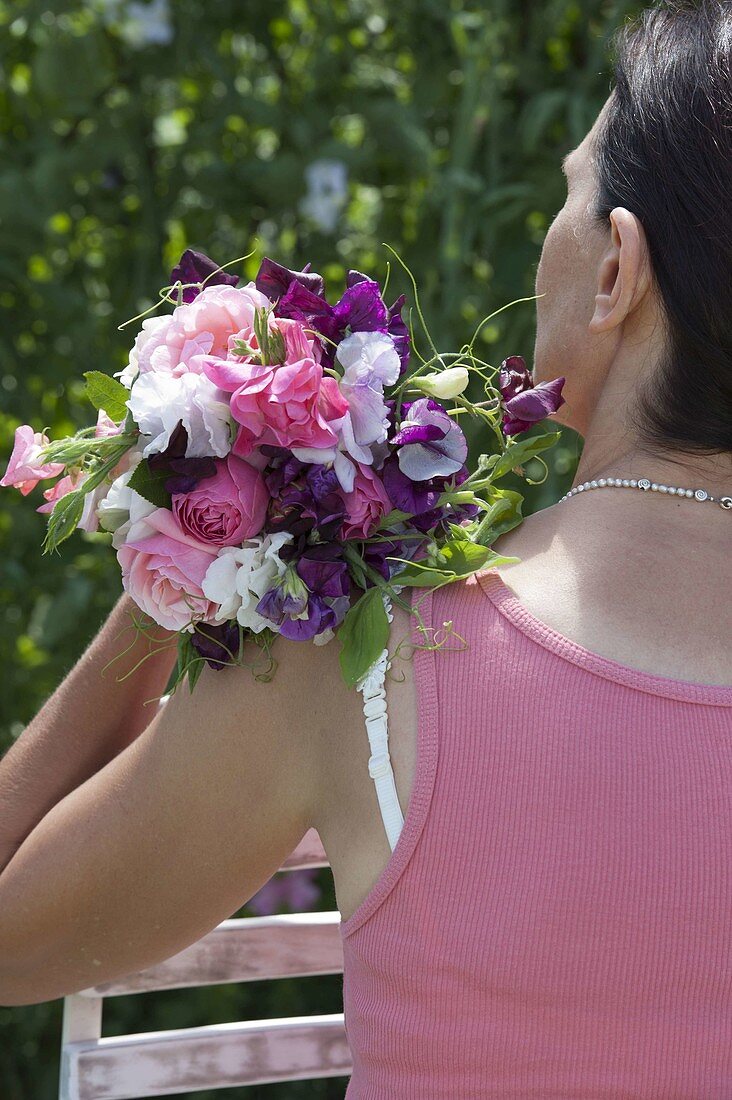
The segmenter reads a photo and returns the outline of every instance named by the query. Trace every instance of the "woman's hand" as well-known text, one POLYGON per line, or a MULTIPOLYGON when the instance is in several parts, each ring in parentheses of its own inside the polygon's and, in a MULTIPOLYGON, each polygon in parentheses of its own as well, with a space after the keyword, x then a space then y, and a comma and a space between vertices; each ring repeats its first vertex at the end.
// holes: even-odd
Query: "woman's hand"
POLYGON ((75 788, 86 781, 135 740, 152 719, 176 659, 176 636, 154 624, 142 634, 133 625, 145 618, 127 594, 122 596, 83 656, 0 761, 0 872, 43 816, 75 788))

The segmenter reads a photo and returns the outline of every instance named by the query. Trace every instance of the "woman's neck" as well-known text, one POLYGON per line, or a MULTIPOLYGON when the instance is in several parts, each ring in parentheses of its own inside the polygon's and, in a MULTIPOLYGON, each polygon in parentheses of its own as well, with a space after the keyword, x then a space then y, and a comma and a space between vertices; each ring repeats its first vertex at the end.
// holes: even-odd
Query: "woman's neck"
POLYGON ((732 496, 732 453, 704 455, 681 451, 656 452, 640 447, 626 449, 593 443, 589 438, 585 443, 573 483, 577 484, 607 476, 626 478, 647 478, 652 481, 671 486, 705 490, 715 497, 732 496))

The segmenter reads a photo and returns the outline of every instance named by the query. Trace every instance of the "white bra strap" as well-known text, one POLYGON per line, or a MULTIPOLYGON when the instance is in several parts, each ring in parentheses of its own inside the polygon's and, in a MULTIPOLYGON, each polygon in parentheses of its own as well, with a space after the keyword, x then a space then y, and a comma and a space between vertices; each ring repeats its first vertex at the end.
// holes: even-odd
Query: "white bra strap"
MULTIPOLYGON (((368 764, 369 773, 374 782, 381 813, 391 850, 394 850, 403 825, 403 816, 398 799, 388 747, 388 723, 386 693, 384 684, 386 671, 389 666, 388 649, 384 649, 379 657, 365 676, 357 682, 356 689, 364 694, 364 713, 371 754, 368 764)), ((391 599, 387 593, 381 592, 388 621, 392 622, 391 599)))

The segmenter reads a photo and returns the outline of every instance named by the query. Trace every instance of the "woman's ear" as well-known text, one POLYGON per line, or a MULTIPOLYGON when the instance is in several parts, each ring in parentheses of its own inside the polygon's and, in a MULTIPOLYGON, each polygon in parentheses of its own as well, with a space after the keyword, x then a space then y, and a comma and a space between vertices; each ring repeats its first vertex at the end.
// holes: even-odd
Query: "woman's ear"
POLYGON ((621 324, 643 298, 648 290, 650 281, 647 242, 641 222, 634 214, 622 207, 616 207, 610 214, 611 239, 598 267, 595 309, 588 326, 590 332, 595 334, 611 330, 621 324))

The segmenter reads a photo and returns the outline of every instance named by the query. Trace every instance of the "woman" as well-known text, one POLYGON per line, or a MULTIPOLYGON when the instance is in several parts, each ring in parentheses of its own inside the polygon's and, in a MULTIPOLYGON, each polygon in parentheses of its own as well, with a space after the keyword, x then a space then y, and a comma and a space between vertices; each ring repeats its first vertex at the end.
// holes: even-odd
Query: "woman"
MULTIPOLYGON (((536 380, 567 376, 560 418, 586 440, 574 485, 599 482, 532 517, 497 544, 521 561, 419 597, 427 624, 449 636, 443 651, 417 650, 412 661, 395 657, 388 689, 392 759, 405 823, 392 854, 366 767, 369 754, 359 696, 341 683, 336 647, 283 646, 273 683, 260 684, 240 671, 204 672, 194 696, 177 693, 150 723, 141 701, 161 693, 171 664, 165 653, 146 663, 141 679, 99 679, 130 608, 123 598, 89 650, 0 764, 4 870, 0 877, 0 1003, 41 1002, 141 969, 180 951, 243 905, 277 868, 310 825, 318 828, 332 866, 342 918, 346 1020, 355 1066, 348 1097, 652 1097, 718 1100, 732 1095, 732 600, 732 509, 671 490, 697 488, 716 498, 732 497, 732 83, 730 3, 684 3, 649 10, 621 42, 616 84, 592 129, 567 158, 568 198, 547 234, 537 273, 536 380), (661 488, 643 493, 621 483, 642 478, 661 488)), ((410 617, 396 608, 390 648, 417 632, 410 617)))

